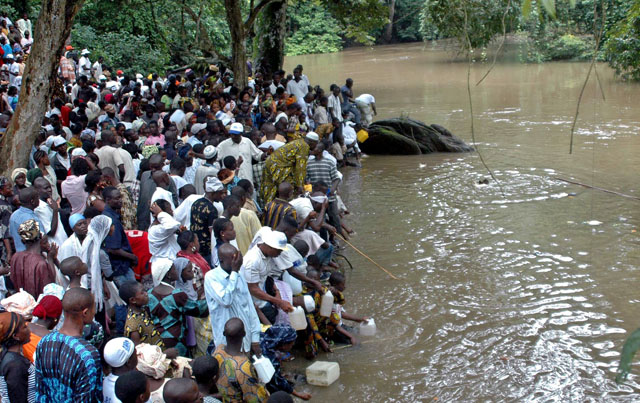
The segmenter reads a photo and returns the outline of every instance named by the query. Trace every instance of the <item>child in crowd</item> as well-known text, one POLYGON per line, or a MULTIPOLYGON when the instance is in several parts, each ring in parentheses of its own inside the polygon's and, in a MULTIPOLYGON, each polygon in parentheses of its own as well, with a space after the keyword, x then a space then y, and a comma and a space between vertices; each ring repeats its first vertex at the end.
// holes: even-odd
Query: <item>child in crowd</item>
POLYGON ((164 349, 164 343, 159 332, 155 327, 155 325, 150 315, 148 306, 149 298, 142 285, 135 281, 130 281, 122 284, 119 290, 119 297, 128 305, 124 336, 130 339, 137 345, 141 343, 145 343, 159 346, 164 349))
POLYGON ((88 271, 88 267, 80 258, 73 256, 75 257, 70 257, 62 261, 60 265, 60 269, 61 273, 69 279, 69 284, 68 288, 72 288, 81 287, 81 280, 82 276, 86 275, 88 271))
POLYGON ((356 337, 343 326, 342 319, 344 319, 360 323, 368 320, 368 317, 360 317, 348 313, 343 309, 343 305, 347 302, 343 294, 346 288, 346 278, 341 272, 333 272, 329 279, 329 289, 332 293, 334 297, 334 304, 332 312, 332 316, 335 315, 340 318, 339 324, 335 327, 337 331, 334 335, 334 340, 340 342, 348 343, 354 345, 358 344, 356 337))
POLYGON ((203 397, 203 403, 218 403, 221 401, 215 397, 219 394, 216 385, 219 375, 219 364, 217 359, 209 355, 199 357, 193 360, 191 364, 192 372, 199 390, 203 397))

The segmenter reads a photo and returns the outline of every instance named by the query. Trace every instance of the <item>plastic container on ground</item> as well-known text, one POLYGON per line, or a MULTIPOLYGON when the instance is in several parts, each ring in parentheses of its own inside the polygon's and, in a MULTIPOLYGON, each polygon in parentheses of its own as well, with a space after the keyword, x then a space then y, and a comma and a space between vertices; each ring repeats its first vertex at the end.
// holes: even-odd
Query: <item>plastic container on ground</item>
POLYGON ((253 359, 254 360, 253 365, 261 382, 266 384, 270 381, 273 376, 275 372, 273 365, 269 359, 264 356, 257 358, 254 354, 253 359))
POLYGON ((339 364, 335 362, 317 361, 306 369, 307 382, 312 385, 319 386, 329 386, 339 378, 340 372, 339 364))
POLYGON ((334 299, 333 295, 331 291, 327 291, 322 298, 320 309, 320 315, 324 317, 329 317, 331 314, 333 307, 334 299))
POLYGON ((367 321, 361 322, 360 325, 360 335, 363 336, 373 336, 375 335, 377 330, 375 322, 373 318, 372 318, 367 321))
POLYGON ((307 323, 304 310, 302 307, 296 306, 293 311, 288 313, 290 324, 296 331, 306 329, 307 323))

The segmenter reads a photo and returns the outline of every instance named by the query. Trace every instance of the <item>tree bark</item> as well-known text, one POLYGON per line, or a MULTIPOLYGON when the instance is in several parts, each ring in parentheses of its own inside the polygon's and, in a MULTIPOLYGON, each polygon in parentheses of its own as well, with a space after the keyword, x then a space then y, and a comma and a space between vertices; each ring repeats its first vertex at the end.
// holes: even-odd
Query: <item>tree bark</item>
POLYGON ((287 0, 276 0, 267 5, 257 23, 256 31, 258 42, 256 60, 256 67, 270 73, 282 69, 284 61, 284 50, 286 29, 286 20, 287 0))
POLYGON ((392 39, 393 35, 393 30, 395 10, 395 6, 396 0, 390 0, 389 9, 389 23, 386 25, 384 33, 383 38, 384 43, 390 43, 392 39))
POLYGON ((242 17, 241 2, 236 0, 225 0, 225 4, 226 18, 231 36, 232 50, 232 59, 231 63, 234 76, 234 84, 239 88, 243 88, 247 86, 248 80, 246 42, 247 31, 242 17))
POLYGON ((230 60, 226 57, 218 52, 205 26, 200 19, 199 14, 195 12, 192 8, 185 3, 181 4, 183 10, 187 13, 197 26, 198 32, 198 47, 205 55, 218 60, 226 64, 230 64, 230 60))
POLYGON ((26 167, 33 142, 40 130, 42 119, 49 107, 57 75, 57 70, 64 45, 70 34, 74 18, 83 4, 83 0, 42 0, 41 10, 34 29, 34 43, 25 68, 18 105, 5 135, 0 143, 0 172, 7 174, 16 167, 26 167))

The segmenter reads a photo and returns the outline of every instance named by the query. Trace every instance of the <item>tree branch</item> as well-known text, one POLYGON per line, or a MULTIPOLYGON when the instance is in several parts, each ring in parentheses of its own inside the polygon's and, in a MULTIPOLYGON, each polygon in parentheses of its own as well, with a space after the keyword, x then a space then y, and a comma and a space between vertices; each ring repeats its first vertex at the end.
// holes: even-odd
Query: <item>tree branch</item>
POLYGON ((265 6, 274 1, 275 0, 262 0, 261 2, 252 9, 247 19, 244 24, 245 28, 246 31, 250 31, 252 26, 256 19, 258 15, 262 10, 265 6))
POLYGON ((205 51, 213 56, 218 59, 225 64, 230 64, 230 59, 218 53, 215 46, 211 40, 207 31, 206 30, 205 24, 201 24, 199 14, 194 11, 190 6, 183 2, 181 5, 182 9, 187 13, 197 26, 198 30, 198 35, 201 39, 205 51))

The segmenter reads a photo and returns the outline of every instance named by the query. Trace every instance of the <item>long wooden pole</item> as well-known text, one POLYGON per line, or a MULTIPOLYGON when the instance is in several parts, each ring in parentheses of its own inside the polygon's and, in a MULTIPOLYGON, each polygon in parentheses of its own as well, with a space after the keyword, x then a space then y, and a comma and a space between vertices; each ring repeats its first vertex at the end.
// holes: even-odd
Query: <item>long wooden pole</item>
POLYGON ((372 259, 348 241, 345 238, 338 234, 335 234, 343 241, 357 252, 367 259, 372 263, 382 270, 392 278, 397 280, 400 278, 398 278, 391 273, 386 269, 372 259))
POLYGON ((556 179, 565 182, 585 187, 591 189, 598 190, 607 193, 613 194, 619 196, 628 198, 636 200, 640 200, 640 197, 625 194, 610 190, 590 185, 558 177, 554 178, 556 179))

